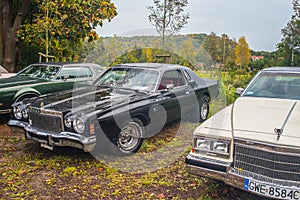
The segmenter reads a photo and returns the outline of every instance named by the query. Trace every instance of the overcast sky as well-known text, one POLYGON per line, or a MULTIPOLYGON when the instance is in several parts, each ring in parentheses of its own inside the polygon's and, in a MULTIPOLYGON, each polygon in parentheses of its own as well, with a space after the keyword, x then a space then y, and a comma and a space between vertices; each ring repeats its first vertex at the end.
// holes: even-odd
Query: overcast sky
MULTIPOLYGON (((231 38, 238 40, 241 36, 245 36, 250 48, 257 51, 263 50, 268 51, 272 51, 276 49, 276 44, 282 39, 281 29, 285 27, 287 23, 290 19, 292 14, 292 0, 189 0, 189 6, 184 10, 190 14, 190 18, 185 28, 183 28, 179 34, 196 33, 209 33, 214 32, 218 35, 225 33, 231 38)), ((145 6, 153 5, 153 0, 112 0, 115 4, 117 8, 118 14, 110 23, 105 23, 103 27, 99 31, 100 36, 126 35, 155 35, 155 29, 148 20, 149 12, 145 6)))

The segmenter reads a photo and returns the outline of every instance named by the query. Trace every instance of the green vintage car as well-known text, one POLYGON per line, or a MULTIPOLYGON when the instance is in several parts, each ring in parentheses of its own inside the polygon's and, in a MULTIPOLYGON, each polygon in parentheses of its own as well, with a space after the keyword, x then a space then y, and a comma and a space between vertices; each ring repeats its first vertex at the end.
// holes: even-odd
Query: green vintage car
POLYGON ((11 112, 11 105, 16 102, 21 101, 26 98, 30 98, 39 96, 44 94, 62 91, 86 85, 88 81, 93 79, 104 71, 104 68, 96 64, 86 63, 35 63, 27 67, 14 76, 12 77, 0 79, 0 114, 6 114, 11 112))

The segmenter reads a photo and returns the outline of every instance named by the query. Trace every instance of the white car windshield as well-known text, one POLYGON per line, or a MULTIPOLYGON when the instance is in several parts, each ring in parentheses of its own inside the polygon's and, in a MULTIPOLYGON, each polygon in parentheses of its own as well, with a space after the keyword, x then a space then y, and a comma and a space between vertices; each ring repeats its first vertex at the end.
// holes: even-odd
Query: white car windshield
POLYGON ((270 98, 295 99, 300 100, 300 74, 298 73, 291 73, 269 72, 261 72, 254 80, 246 89, 243 94, 243 96, 265 97, 270 98))
POLYGON ((112 69, 108 71, 104 74, 96 81, 96 85, 107 85, 116 87, 129 88, 127 89, 141 90, 150 91, 154 90, 157 84, 159 76, 159 72, 157 70, 153 70, 141 68, 110 68, 112 69))

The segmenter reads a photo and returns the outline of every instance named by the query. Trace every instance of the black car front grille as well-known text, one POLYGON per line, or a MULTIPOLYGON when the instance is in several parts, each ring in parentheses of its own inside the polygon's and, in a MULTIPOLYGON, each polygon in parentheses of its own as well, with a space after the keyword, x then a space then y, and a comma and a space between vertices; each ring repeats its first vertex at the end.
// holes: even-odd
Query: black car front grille
POLYGON ((48 112, 50 111, 45 112, 37 109, 31 109, 29 113, 29 117, 32 127, 42 130, 44 130, 54 132, 59 132, 63 131, 63 125, 62 114, 54 112, 48 112))
POLYGON ((300 182, 300 154, 296 153, 281 152, 271 151, 266 149, 258 148, 252 145, 247 145, 235 144, 234 168, 240 171, 246 171, 254 174, 259 175, 277 180, 293 181, 300 182))

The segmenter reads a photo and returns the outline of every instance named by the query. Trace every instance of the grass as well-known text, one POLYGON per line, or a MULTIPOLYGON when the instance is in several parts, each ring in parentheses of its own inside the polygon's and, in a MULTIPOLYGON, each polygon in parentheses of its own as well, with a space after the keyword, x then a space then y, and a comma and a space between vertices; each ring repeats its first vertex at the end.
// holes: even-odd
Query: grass
MULTIPOLYGON (((56 148, 52 151, 42 148, 36 143, 32 141, 26 141, 22 131, 18 129, 11 129, 5 124, 0 125, 0 199, 83 199, 203 199, 252 199, 255 197, 249 194, 217 182, 204 178, 191 175, 187 173, 185 163, 185 158, 190 148, 191 134, 198 124, 183 123, 180 127, 180 123, 174 123, 164 128, 157 136, 145 140, 139 152, 131 157, 118 159, 116 156, 111 158, 103 156, 96 160, 91 154, 72 148, 56 148)), ((213 109, 218 110, 220 106, 214 105, 213 109)))

